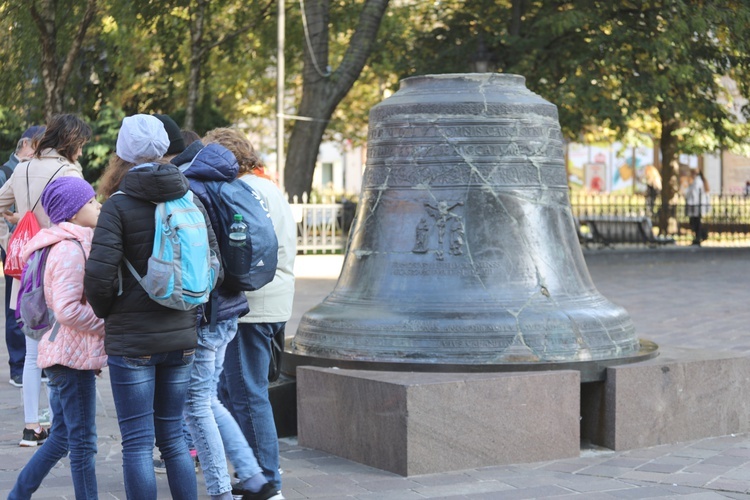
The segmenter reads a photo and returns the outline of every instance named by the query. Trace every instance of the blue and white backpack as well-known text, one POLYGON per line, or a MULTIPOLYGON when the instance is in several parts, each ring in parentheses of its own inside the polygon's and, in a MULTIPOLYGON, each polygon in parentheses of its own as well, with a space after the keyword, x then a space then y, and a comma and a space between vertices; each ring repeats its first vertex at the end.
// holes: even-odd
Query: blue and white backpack
POLYGON ((173 309, 187 311, 207 302, 218 278, 220 263, 215 253, 210 249, 205 218, 193 201, 193 194, 189 190, 184 196, 178 199, 157 203, 155 211, 155 234, 152 254, 148 261, 148 271, 142 278, 129 261, 125 257, 124 262, 131 273, 148 294, 150 298, 161 305, 173 309))

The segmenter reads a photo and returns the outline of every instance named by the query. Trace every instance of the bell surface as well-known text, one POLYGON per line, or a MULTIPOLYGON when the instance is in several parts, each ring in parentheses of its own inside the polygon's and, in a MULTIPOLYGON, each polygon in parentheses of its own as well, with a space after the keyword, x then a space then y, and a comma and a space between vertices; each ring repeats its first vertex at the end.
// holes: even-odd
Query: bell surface
POLYGON ((569 200, 563 141, 556 107, 527 89, 523 76, 504 74, 423 75, 402 80, 399 91, 370 110, 366 168, 357 212, 341 274, 332 293, 321 303, 303 315, 289 353, 292 364, 420 370, 485 371, 566 367, 592 363, 597 367, 656 356, 656 345, 638 340, 630 314, 601 295, 592 284, 577 237, 569 200))

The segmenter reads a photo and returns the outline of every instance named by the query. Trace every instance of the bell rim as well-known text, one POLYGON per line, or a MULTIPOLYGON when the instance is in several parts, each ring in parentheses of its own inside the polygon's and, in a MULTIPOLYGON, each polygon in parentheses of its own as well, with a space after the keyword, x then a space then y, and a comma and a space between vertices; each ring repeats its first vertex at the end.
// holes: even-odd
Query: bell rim
POLYGON ((332 358, 294 352, 290 349, 291 338, 288 342, 284 353, 282 371, 290 376, 295 376, 297 367, 306 366, 372 371, 451 373, 490 373, 531 372, 565 370, 580 371, 581 383, 606 381, 606 368, 627 364, 631 364, 649 360, 659 356, 659 346, 653 341, 639 338, 640 348, 637 352, 618 357, 580 361, 505 362, 499 363, 441 363, 434 360, 422 362, 411 359, 403 361, 375 361, 360 359, 332 358))

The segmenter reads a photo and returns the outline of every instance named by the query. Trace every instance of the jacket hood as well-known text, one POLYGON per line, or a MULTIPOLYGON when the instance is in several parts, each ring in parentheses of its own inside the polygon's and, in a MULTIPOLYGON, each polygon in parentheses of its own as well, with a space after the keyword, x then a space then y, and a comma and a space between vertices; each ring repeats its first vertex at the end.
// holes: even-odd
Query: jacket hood
POLYGON ((132 167, 125 176, 120 185, 120 190, 126 194, 135 198, 156 203, 177 199, 185 195, 189 187, 189 182, 176 166, 171 164, 157 164, 150 163, 132 167))
POLYGON ((170 160, 170 163, 179 167, 187 168, 187 164, 191 162, 194 158, 204 147, 203 143, 200 141, 194 141, 181 153, 177 155, 170 160))
POLYGON ((78 240, 86 248, 90 248, 93 235, 93 229, 81 226, 68 222, 61 222, 60 224, 41 229, 23 248, 22 258, 24 262, 27 261, 31 254, 38 249, 55 244, 63 240, 70 239, 78 240))
POLYGON ((225 147, 219 144, 211 143, 200 150, 195 156, 187 168, 183 172, 187 178, 202 181, 220 181, 229 182, 237 178, 239 166, 234 154, 225 147))

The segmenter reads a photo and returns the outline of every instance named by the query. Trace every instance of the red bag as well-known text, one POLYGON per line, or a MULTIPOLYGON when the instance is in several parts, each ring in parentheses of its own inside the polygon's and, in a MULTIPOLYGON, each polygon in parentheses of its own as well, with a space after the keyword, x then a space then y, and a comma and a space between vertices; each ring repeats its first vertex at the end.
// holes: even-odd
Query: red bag
MULTIPOLYGON (((33 211, 41 200, 41 194, 40 197, 29 210, 23 215, 9 239, 6 251, 6 258, 4 264, 4 274, 20 280, 21 278, 24 265, 22 258, 23 249, 27 242, 33 238, 41 229, 38 221, 33 211)), ((29 177, 28 175, 31 159, 26 167, 27 197, 29 205, 31 206, 29 190, 29 177)), ((46 188, 49 184, 66 165, 62 165, 57 169, 44 186, 46 188)))
POLYGON ((20 280, 24 264, 22 257, 23 248, 29 240, 41 230, 40 226, 36 217, 33 211, 27 211, 18 223, 9 240, 4 265, 4 274, 20 280))

